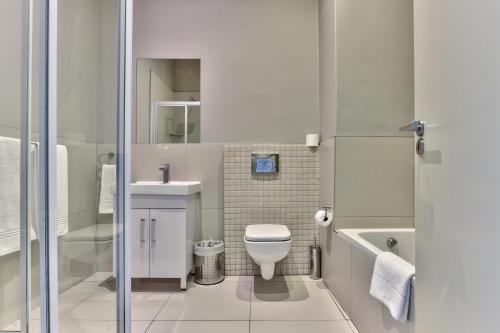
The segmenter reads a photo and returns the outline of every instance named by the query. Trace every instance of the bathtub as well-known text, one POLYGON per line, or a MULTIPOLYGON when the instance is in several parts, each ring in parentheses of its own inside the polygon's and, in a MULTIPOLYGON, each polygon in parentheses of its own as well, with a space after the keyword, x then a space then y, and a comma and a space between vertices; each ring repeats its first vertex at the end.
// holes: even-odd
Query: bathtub
POLYGON ((414 265, 415 261, 415 246, 414 229, 406 228, 402 229, 341 229, 332 235, 330 250, 332 254, 329 259, 335 262, 326 263, 334 266, 327 274, 325 281, 328 285, 360 333, 414 333, 415 285, 415 278, 412 280, 409 321, 404 323, 394 320, 385 306, 369 294, 372 274, 376 256, 383 251, 391 251, 410 263, 414 265), (387 247, 386 240, 391 237, 397 240, 397 245, 391 250, 387 247))

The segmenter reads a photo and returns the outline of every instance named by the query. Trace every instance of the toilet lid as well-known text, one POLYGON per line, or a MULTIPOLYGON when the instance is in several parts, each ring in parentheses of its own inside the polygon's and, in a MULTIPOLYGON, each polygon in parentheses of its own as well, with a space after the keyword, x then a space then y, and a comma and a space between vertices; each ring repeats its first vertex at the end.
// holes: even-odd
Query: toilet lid
POLYGON ((271 224, 260 224, 256 225, 248 225, 246 228, 245 239, 249 241, 287 241, 291 239, 291 233, 285 225, 271 224))

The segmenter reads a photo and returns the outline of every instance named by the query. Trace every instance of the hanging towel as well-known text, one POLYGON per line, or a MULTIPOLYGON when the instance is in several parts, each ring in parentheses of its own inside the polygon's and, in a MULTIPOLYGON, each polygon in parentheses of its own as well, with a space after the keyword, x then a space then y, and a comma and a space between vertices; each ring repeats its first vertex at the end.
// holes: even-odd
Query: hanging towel
POLYGON ((68 218, 69 214, 68 203, 68 154, 66 146, 61 145, 57 145, 57 225, 58 235, 65 235, 68 231, 68 218))
MULTIPOLYGON (((0 137, 0 256, 8 254, 19 250, 20 246, 20 150, 21 147, 19 139, 4 137, 0 137)), ((58 235, 62 235, 68 232, 68 171, 67 150, 65 146, 57 145, 57 219, 58 235)), ((31 235, 32 240, 38 238, 38 226, 39 222, 38 213, 39 170, 38 163, 38 143, 33 143, 30 148, 30 162, 31 166, 29 172, 29 197, 31 204, 28 214, 32 226, 31 235)))
POLYGON ((20 240, 20 140, 12 138, 0 137, 0 256, 19 250, 20 240))
POLYGON ((112 214, 114 210, 113 207, 113 198, 112 187, 115 183, 116 171, 116 165, 111 165, 105 164, 102 166, 101 181, 100 197, 99 204, 99 214, 112 214))
MULTIPOLYGON (((57 162, 56 169, 57 175, 56 179, 57 187, 57 231, 59 236, 67 234, 68 230, 69 218, 68 198, 69 194, 68 185, 68 160, 67 147, 62 145, 57 145, 56 151, 57 155, 57 162)), ((40 221, 39 216, 38 194, 39 190, 39 143, 33 143, 31 147, 30 189, 30 197, 32 205, 31 215, 32 217, 31 223, 33 231, 32 234, 32 239, 37 239, 39 236, 39 225, 40 221)))
POLYGON ((371 283, 370 294, 385 305, 389 310, 393 318, 399 321, 404 322, 408 320, 409 307, 411 291, 411 283, 412 279, 415 275, 415 267, 401 258, 390 252, 381 252, 376 259, 371 283))

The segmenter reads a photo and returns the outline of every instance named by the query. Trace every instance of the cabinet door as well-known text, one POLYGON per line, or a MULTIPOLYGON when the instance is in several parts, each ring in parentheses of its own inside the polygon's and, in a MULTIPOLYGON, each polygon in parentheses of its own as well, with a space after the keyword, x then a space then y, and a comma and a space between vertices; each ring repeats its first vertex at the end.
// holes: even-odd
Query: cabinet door
POLYGON ((150 231, 150 224, 149 209, 131 209, 131 257, 132 261, 131 268, 131 276, 135 278, 149 278, 150 248, 150 241, 149 237, 150 231))
POLYGON ((151 244, 150 261, 150 276, 156 278, 179 278, 185 276, 186 264, 186 216, 185 209, 150 209, 151 224, 150 231, 151 244))

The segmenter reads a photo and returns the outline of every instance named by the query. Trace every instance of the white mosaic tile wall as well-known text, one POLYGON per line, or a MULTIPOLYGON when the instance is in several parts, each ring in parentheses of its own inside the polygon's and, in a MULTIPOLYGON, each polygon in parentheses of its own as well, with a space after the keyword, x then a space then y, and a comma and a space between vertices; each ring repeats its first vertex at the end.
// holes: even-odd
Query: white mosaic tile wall
POLYGON ((224 230, 226 275, 260 275, 259 269, 246 252, 243 238, 246 226, 250 224, 285 224, 291 232, 293 241, 291 251, 285 259, 276 265, 275 274, 280 275, 309 274, 309 247, 314 241, 314 236, 318 236, 318 228, 314 221, 314 215, 319 207, 319 152, 302 145, 226 145, 224 151, 224 230), (280 172, 274 175, 251 175, 251 153, 276 153, 280 155, 280 172))

